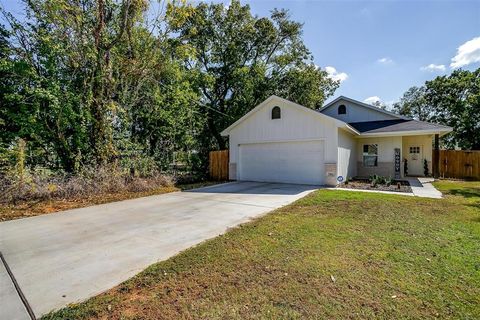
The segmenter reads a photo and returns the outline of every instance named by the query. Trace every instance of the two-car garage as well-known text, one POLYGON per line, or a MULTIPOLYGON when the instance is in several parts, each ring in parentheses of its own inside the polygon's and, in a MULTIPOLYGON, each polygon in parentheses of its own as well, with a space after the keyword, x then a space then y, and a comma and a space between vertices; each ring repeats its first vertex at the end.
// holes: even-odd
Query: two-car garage
POLYGON ((230 180, 321 185, 336 185, 336 179, 338 151, 338 128, 345 126, 345 123, 313 110, 276 96, 271 96, 224 130, 221 134, 229 137, 229 161, 228 168, 230 180))
POLYGON ((274 142, 239 144, 238 180, 287 183, 311 184, 320 185, 324 183, 324 155, 325 149, 323 140, 312 140, 310 141, 294 141, 274 142))

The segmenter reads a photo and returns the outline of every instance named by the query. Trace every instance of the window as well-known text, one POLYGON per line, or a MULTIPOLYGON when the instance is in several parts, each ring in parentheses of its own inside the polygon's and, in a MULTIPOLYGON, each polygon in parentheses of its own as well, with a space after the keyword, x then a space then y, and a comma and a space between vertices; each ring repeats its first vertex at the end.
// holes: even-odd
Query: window
POLYGON ((281 111, 280 107, 276 106, 272 109, 271 114, 271 118, 274 119, 280 119, 281 117, 281 111))
POLYGON ((409 149, 409 153, 412 154, 419 154, 420 152, 420 147, 418 146, 414 146, 416 147, 410 147, 409 149))
POLYGON ((346 114, 346 106, 344 105, 340 105, 338 108, 338 114, 346 114))
POLYGON ((367 145, 363 145, 363 166, 366 167, 376 167, 378 164, 378 145, 376 144, 371 144, 367 145))

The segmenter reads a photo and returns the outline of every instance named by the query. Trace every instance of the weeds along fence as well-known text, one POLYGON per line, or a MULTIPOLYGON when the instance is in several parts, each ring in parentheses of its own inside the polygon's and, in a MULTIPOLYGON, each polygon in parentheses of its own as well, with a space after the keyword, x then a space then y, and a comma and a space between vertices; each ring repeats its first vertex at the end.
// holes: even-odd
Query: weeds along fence
POLYGON ((470 151, 464 150, 440 150, 439 154, 440 160, 440 166, 439 171, 440 177, 448 178, 469 179, 480 180, 480 150, 474 150, 470 151))

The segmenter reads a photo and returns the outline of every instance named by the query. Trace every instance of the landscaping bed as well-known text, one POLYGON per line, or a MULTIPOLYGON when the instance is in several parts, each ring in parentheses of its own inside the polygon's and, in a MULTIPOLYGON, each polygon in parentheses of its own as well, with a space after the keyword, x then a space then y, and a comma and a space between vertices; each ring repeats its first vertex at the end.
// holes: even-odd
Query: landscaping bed
POLYGON ((408 181, 402 180, 393 180, 386 183, 372 183, 372 179, 363 178, 354 178, 336 186, 339 188, 357 189, 364 190, 387 191, 396 192, 412 193, 412 190, 408 181))

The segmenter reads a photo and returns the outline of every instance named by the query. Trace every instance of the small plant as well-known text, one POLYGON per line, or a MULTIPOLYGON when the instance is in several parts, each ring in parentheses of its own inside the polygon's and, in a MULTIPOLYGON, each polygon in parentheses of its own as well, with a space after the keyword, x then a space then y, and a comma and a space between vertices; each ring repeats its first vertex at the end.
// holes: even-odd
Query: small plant
POLYGON ((382 176, 378 176, 377 178, 378 184, 383 185, 385 185, 387 180, 386 178, 382 176))
POLYGON ((379 175, 378 177, 375 173, 373 176, 370 176, 371 187, 376 187, 379 183, 379 175))
POLYGON ((428 163, 427 159, 424 159, 423 165, 424 171, 424 175, 427 176, 429 175, 429 170, 428 163))
POLYGON ((389 177, 385 179, 385 183, 387 187, 390 187, 392 185, 393 181, 392 177, 389 176, 389 177))
POLYGON ((393 179, 390 177, 386 178, 388 177, 380 176, 375 174, 371 176, 370 175, 369 179, 371 186, 371 187, 375 187, 378 185, 385 185, 389 186, 393 183, 393 179))
POLYGON ((348 185, 349 181, 349 180, 348 176, 345 180, 344 184, 347 185, 348 185))

